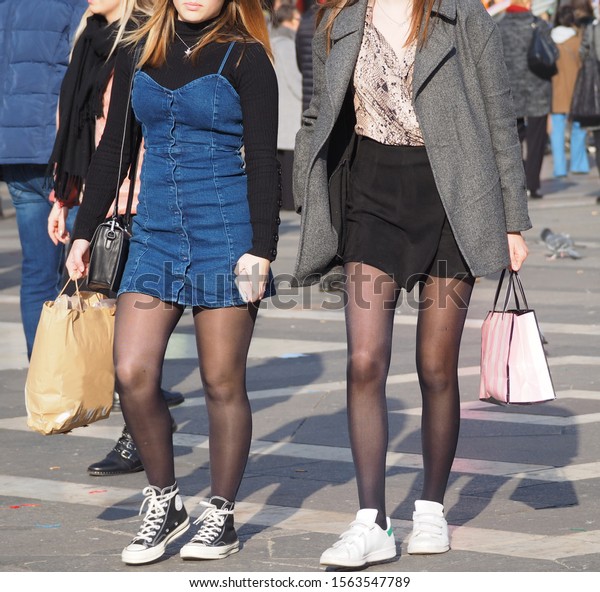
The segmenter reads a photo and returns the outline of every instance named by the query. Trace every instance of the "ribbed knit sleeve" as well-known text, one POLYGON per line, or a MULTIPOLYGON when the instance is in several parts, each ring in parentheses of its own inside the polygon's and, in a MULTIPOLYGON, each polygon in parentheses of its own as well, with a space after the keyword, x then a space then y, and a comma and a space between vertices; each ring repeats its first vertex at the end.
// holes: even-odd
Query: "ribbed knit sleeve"
POLYGON ((244 148, 248 186, 248 197, 253 234, 253 246, 251 253, 257 256, 274 260, 277 254, 278 229, 279 219, 278 215, 281 204, 281 187, 277 157, 278 92, 276 76, 271 63, 264 49, 258 43, 246 46, 234 76, 236 89, 240 97, 243 117, 244 137, 244 148))

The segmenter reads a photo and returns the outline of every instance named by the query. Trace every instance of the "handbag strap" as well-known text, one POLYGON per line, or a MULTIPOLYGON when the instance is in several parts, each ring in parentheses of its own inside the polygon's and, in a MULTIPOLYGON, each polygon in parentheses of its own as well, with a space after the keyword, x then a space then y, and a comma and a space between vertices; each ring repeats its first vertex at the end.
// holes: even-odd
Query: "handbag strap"
MULTIPOLYGON (((514 298, 517 311, 518 310, 529 310, 529 308, 522 284, 518 272, 510 270, 509 273, 509 277, 504 299, 502 310, 503 313, 507 311, 511 295, 512 294, 514 298), (518 299, 520 294, 521 301, 518 299)), ((493 310, 496 311, 501 289, 506 273, 506 269, 503 269, 500 276, 494 299, 493 310)))
MULTIPOLYGON (((132 70, 130 78, 126 111, 125 120, 122 134, 117 185, 115 193, 113 219, 118 218, 118 207, 120 188, 120 183, 123 167, 123 161, 124 149, 131 109, 131 97, 134 78, 137 68, 137 64, 141 53, 142 47, 138 45, 134 53, 132 70)), ((139 142, 137 136, 141 136, 140 132, 136 133, 131 147, 133 151, 130 156, 130 171, 129 175, 130 181, 130 185, 125 218, 126 224, 129 224, 131 217, 131 211, 135 186, 138 151, 141 140, 139 142), (130 174, 133 168, 133 176, 130 174)))
MULTIPOLYGON (((132 210, 133 200, 135 193, 137 178, 137 169, 139 154, 142 138, 141 130, 138 128, 134 135, 131 152, 132 158, 129 171, 129 187, 128 196, 124 218, 125 227, 129 228, 131 223, 132 215, 132 210)), ((118 212, 118 204, 117 207, 117 214, 118 212)))
POLYGON ((506 269, 503 269, 500 276, 495 295, 493 303, 493 309, 495 312, 497 308, 497 304, 499 297, 500 291, 503 283, 506 271, 506 269))
POLYGON ((517 297, 516 292, 516 288, 518 288, 525 308, 517 307, 521 310, 529 310, 529 306, 526 298, 522 283, 519 274, 515 271, 511 271, 511 278, 513 281, 513 289, 515 293, 515 300, 517 297))

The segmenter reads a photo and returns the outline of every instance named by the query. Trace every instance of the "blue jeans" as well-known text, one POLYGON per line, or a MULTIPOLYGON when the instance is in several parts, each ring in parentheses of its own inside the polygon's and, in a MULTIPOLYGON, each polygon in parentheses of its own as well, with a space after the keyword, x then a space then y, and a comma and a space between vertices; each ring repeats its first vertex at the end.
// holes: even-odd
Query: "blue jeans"
MULTIPOLYGON (((567 114, 551 114, 551 132, 550 137, 553 160, 553 173, 555 177, 566 176, 568 168, 565 147, 565 140, 567 121, 567 114)), ((586 145, 586 139, 587 131, 581 128, 579 122, 573 122, 571 127, 570 148, 570 173, 588 173, 590 169, 586 145)))
MULTIPOLYGON (((28 357, 30 358, 38 322, 44 302, 55 299, 61 287, 62 274, 64 259, 64 245, 55 246, 48 236, 47 223, 52 204, 48 200, 49 189, 45 184, 46 165, 25 164, 21 165, 2 165, 3 176, 9 190, 15 210, 22 253, 20 300, 21 315, 27 346, 28 357)), ((69 226, 72 222, 75 209, 69 217, 69 226)))

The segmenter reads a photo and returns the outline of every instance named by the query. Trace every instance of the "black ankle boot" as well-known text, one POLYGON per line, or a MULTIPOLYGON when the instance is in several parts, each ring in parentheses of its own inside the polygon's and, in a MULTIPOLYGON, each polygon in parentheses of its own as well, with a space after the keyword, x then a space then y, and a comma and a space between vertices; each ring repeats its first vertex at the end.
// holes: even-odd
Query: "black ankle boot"
POLYGON ((95 476, 107 476, 133 473, 143 471, 143 466, 135 445, 128 431, 126 426, 125 426, 120 437, 112 450, 108 453, 104 459, 96 463, 91 464, 87 470, 90 475, 95 476))
MULTIPOLYGON (((124 426, 122 433, 113 449, 108 453, 104 459, 89 466, 87 470, 90 475, 95 476, 108 476, 126 474, 144 471, 143 465, 131 436, 128 431, 126 426, 124 426)), ((174 433, 177 429, 177 425, 172 417, 172 432, 174 433)))

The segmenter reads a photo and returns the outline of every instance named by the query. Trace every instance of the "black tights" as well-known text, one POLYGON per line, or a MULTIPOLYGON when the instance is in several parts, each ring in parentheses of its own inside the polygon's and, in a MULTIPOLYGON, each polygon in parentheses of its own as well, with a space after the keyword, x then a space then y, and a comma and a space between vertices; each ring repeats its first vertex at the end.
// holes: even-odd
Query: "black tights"
MULTIPOLYGON (((162 489, 175 483, 173 448, 170 413, 161 393, 161 381, 162 367, 168 341, 183 312, 181 307, 139 294, 125 293, 118 298, 115 332, 115 351, 117 387, 126 424, 136 445, 150 484, 162 489)), ((194 320, 201 375, 209 420, 209 443, 211 494, 233 501, 237 494, 249 453, 252 429, 251 411, 246 390, 246 360, 257 312, 256 305, 215 309, 194 309, 194 320)))
MULTIPOLYGON (((373 508, 378 510, 377 522, 382 528, 386 527, 385 481, 388 428, 385 387, 390 364, 394 313, 400 290, 395 282, 380 270, 364 264, 350 263, 344 267, 347 275, 346 306, 346 323, 348 343, 347 386, 348 421, 351 447, 356 473, 360 508, 373 508)), ((457 373, 460 341, 473 285, 473 278, 463 280, 430 277, 421 287, 416 339, 416 362, 423 403, 422 424, 422 448, 424 468, 424 483, 421 499, 442 503, 457 445, 460 419, 460 405, 457 373)))

